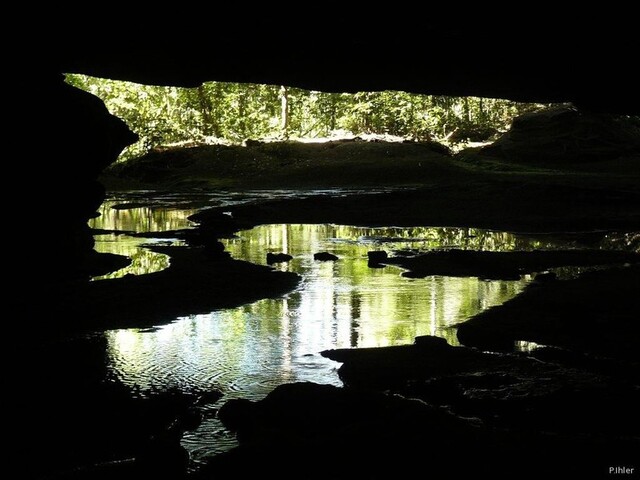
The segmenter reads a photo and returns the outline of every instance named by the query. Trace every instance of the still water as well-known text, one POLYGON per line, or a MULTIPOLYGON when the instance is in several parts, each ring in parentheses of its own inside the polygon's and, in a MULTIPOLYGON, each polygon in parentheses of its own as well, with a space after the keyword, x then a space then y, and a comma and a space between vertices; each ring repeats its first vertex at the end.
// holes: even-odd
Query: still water
MULTIPOLYGON (((273 267, 302 275, 301 287, 281 298, 263 300, 236 308, 178 318, 171 324, 153 329, 128 329, 107 331, 109 368, 114 378, 140 392, 177 388, 190 391, 217 388, 225 394, 223 401, 239 397, 259 399, 279 384, 296 381, 310 381, 340 385, 336 372, 339 365, 320 356, 319 351, 332 348, 384 346, 411 343, 417 335, 439 335, 456 345, 455 331, 451 326, 518 294, 529 281, 528 277, 515 281, 483 281, 476 278, 430 277, 423 279, 408 279, 400 276, 401 270, 394 267, 372 269, 367 266, 367 251, 383 249, 391 253, 402 250, 423 251, 441 248, 457 248, 502 251, 538 247, 540 242, 518 237, 509 233, 466 228, 368 228, 332 225, 266 225, 238 233, 237 238, 225 240, 225 246, 234 258, 266 265, 266 252, 284 252, 294 256, 293 261, 273 267), (313 253, 327 251, 340 257, 337 262, 314 262, 313 253)), ((93 223, 94 228, 133 231, 165 231, 191 226, 187 218, 194 210, 173 208, 162 205, 112 209, 113 203, 106 204, 100 218, 93 223)), ((150 242, 123 234, 109 234, 108 239, 98 238, 100 250, 133 255, 135 264, 127 272, 141 274, 168 267, 170 258, 154 258, 141 244, 150 242)), ((184 443, 196 460, 231 447, 235 442, 214 418, 208 418, 198 430, 185 436, 184 443)))

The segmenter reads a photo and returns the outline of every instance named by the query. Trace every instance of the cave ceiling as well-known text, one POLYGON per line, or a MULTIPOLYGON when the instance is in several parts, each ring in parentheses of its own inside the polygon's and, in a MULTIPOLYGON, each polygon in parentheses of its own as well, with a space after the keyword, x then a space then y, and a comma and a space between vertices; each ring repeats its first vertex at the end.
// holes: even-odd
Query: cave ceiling
POLYGON ((428 8, 418 11, 384 10, 347 14, 324 6, 310 7, 307 13, 275 12, 276 4, 267 13, 252 11, 250 6, 240 13, 158 12, 141 15, 65 17, 52 26, 42 51, 47 66, 59 72, 71 72, 158 85, 193 86, 209 80, 281 84, 323 91, 346 92, 396 89, 429 94, 488 96, 524 101, 553 102, 572 102, 589 109, 640 114, 635 70, 639 43, 633 14, 619 10, 560 14, 554 11, 528 12, 522 8, 512 13, 458 11, 445 14, 430 12, 428 8))

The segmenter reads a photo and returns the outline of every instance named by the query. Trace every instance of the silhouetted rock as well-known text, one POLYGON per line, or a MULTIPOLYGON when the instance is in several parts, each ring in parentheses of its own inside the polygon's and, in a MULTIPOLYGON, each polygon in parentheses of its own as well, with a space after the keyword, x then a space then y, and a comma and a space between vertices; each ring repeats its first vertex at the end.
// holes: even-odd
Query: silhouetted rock
POLYGON ((368 268, 383 268, 386 266, 382 262, 386 261, 388 257, 387 251, 370 251, 367 253, 368 259, 368 268))
POLYGON ((204 238, 220 238, 231 234, 237 231, 239 228, 235 220, 229 215, 222 213, 208 215, 206 224, 199 227, 199 234, 204 238))
POLYGON ((414 345, 425 348, 429 348, 433 350, 437 350, 448 351, 451 347, 444 338, 430 335, 421 336, 415 337, 414 341, 414 345))
POLYGON ((545 282, 549 282, 557 280, 557 274, 554 272, 543 272, 535 275, 534 280, 535 281, 541 283, 545 282))
POLYGON ((209 241, 204 244, 204 253, 209 259, 216 260, 230 259, 230 254, 227 252, 225 252, 225 247, 223 243, 218 241, 209 241))
POLYGON ((283 253, 273 253, 269 252, 268 254, 267 252, 267 263, 270 265, 278 263, 284 263, 288 262, 294 258, 291 255, 283 253))
POLYGON ((196 401, 196 405, 203 405, 210 404, 214 403, 220 399, 224 395, 219 391, 213 390, 202 394, 196 401))
POLYGON ((315 253, 313 257, 315 259, 313 260, 324 261, 335 261, 339 259, 336 255, 326 252, 318 252, 320 253, 315 253))
POLYGON ((386 251, 369 251, 367 254, 369 262, 372 263, 379 263, 384 261, 388 259, 388 255, 386 251))
POLYGON ((377 468, 370 462, 362 462, 363 452, 389 459, 397 459, 418 449, 429 449, 433 459, 443 455, 450 459, 461 449, 465 449, 486 435, 475 422, 459 418, 441 409, 433 408, 421 402, 404 398, 310 383, 295 383, 279 386, 260 402, 230 401, 220 410, 220 418, 226 427, 236 432, 241 446, 235 450, 214 458, 197 478, 207 478, 214 473, 233 472, 242 476, 258 464, 261 471, 271 471, 276 467, 283 478, 342 478, 355 474, 358 469, 361 477, 371 478, 371 472, 377 468), (313 469, 303 473, 297 468, 282 468, 281 460, 275 452, 283 452, 298 465, 313 465, 313 469))
MULTIPOLYGON (((543 385, 541 394, 536 394, 535 378, 524 384, 517 378, 501 372, 478 375, 453 376, 433 384, 410 384, 404 389, 411 398, 398 395, 399 390, 387 393, 306 383, 289 384, 278 387, 260 401, 228 401, 220 418, 226 427, 236 432, 241 446, 213 458, 195 477, 199 480, 227 474, 246 475, 253 471, 278 471, 281 478, 301 478, 301 469, 313 468, 304 471, 303 478, 389 478, 390 473, 403 476, 415 473, 416 464, 405 460, 429 453, 429 462, 425 467, 434 478, 447 478, 452 471, 465 477, 483 472, 491 473, 492 478, 511 478, 517 465, 527 465, 529 475, 560 470, 586 472, 604 467, 613 452, 627 459, 635 447, 633 440, 608 436, 606 447, 597 439, 584 439, 565 429, 559 434, 546 434, 534 424, 548 416, 541 424, 545 429, 567 413, 571 419, 563 423, 563 428, 575 426, 577 421, 590 422, 589 414, 606 395, 606 388, 591 398, 586 407, 574 406, 580 397, 569 390, 564 394, 561 385, 543 385), (457 416, 448 409, 434 407, 415 397, 440 395, 443 404, 460 399, 470 406, 467 413, 480 412, 489 420, 496 414, 505 422, 489 426, 475 418, 457 416), (520 426, 517 421, 529 405, 539 405, 535 412, 525 417, 528 424, 520 426), (283 452, 301 468, 282 468, 283 452), (489 388, 496 396, 495 405, 481 396, 489 388), (378 462, 364 460, 381 457, 393 472, 386 472, 378 462), (559 412, 553 410, 555 400, 562 406, 559 412)), ((609 429, 601 422, 602 435, 618 434, 618 426, 609 429)), ((569 384, 570 388, 580 384, 585 376, 569 384)), ((632 432, 635 425, 621 427, 624 432, 632 432)), ((603 404, 610 407, 618 392, 603 404)), ((623 406, 627 413, 632 412, 630 401, 623 406)), ((607 419, 619 419, 623 417, 616 413, 607 419)), ((562 380, 571 379, 571 371, 562 380)))
POLYGON ((560 106, 525 114, 514 119, 511 129, 492 144, 482 149, 482 153, 501 156, 511 160, 550 164, 563 164, 575 162, 581 163, 615 158, 625 155, 640 153, 640 126, 625 117, 592 113, 565 106, 560 106))
POLYGON ((368 268, 379 269, 384 268, 387 266, 385 265, 380 263, 369 261, 368 260, 367 266, 368 264, 368 268))
POLYGON ((74 278, 87 279, 97 255, 93 250, 94 241, 86 221, 94 216, 105 196, 104 187, 96 180, 101 171, 116 160, 121 150, 138 139, 122 120, 110 114, 101 100, 93 95, 66 84, 61 75, 56 78, 47 77, 39 87, 33 91, 33 99, 37 104, 39 132, 37 142, 32 142, 28 157, 36 162, 18 160, 15 164, 20 171, 15 177, 28 182, 29 202, 45 207, 53 202, 58 205, 55 214, 43 214, 21 226, 23 237, 17 246, 26 251, 21 257, 25 262, 19 270, 26 272, 45 271, 55 271, 59 281, 74 278), (43 231, 56 232, 43 244, 40 237, 43 231), (65 158, 60 162, 43 160, 52 158, 65 158))
POLYGON ((337 372, 346 386, 382 389, 394 388, 404 384, 410 380, 418 378, 429 378, 441 375, 464 372, 470 372, 485 368, 495 368, 510 361, 503 357, 486 355, 478 351, 462 347, 452 347, 443 339, 427 336, 417 338, 416 344, 379 348, 338 349, 321 351, 321 355, 332 360, 344 363, 337 372))
POLYGON ((92 330, 107 328, 157 325, 173 320, 176 316, 192 314, 198 312, 205 313, 217 308, 226 308, 271 296, 279 296, 289 291, 297 285, 300 277, 295 273, 274 271, 270 268, 227 258, 228 253, 223 251, 223 245, 216 242, 205 248, 149 246, 152 250, 171 256, 170 268, 151 274, 120 278, 104 282, 92 282, 78 286, 75 290, 61 293, 48 304, 49 312, 60 320, 56 324, 48 327, 63 330, 92 330), (209 254, 208 247, 213 249, 209 254))
POLYGON ((135 457, 136 465, 140 473, 143 478, 182 478, 186 473, 189 462, 189 455, 185 448, 180 444, 180 436, 169 432, 150 439, 147 443, 135 457))
POLYGON ((510 350, 515 340, 531 341, 544 345, 554 345, 578 352, 590 353, 608 357, 640 362, 640 354, 637 340, 640 336, 640 327, 636 312, 640 311, 640 265, 585 273, 580 278, 563 281, 537 283, 527 288, 523 293, 500 306, 484 311, 458 327, 457 335, 460 342, 466 345, 493 350, 510 350))
POLYGON ((432 275, 461 276, 475 276, 487 279, 517 280, 523 274, 561 266, 587 266, 613 264, 636 263, 640 262, 640 253, 635 252, 596 250, 517 251, 507 252, 498 252, 450 249, 452 250, 432 251, 421 255, 410 257, 391 257, 384 261, 388 264, 393 264, 409 270, 402 275, 409 278, 421 278, 432 275))
POLYGON ((195 407, 190 407, 180 414, 176 420, 177 427, 184 431, 188 431, 197 429, 200 425, 203 417, 201 410, 195 407))
POLYGON ((218 417, 228 430, 235 432, 241 429, 245 426, 253 422, 253 407, 254 403, 246 399, 232 399, 226 402, 225 402, 218 412, 218 417))
POLYGON ((431 404, 446 405, 460 415, 477 417, 490 424, 515 431, 538 428, 570 435, 608 435, 614 439, 629 434, 640 427, 640 419, 631 420, 640 394, 633 384, 640 378, 640 368, 636 365, 612 364, 607 361, 578 357, 574 354, 540 355, 535 359, 522 355, 500 355, 483 353, 462 347, 450 347, 443 338, 426 336, 417 338, 414 345, 378 348, 329 350, 321 353, 324 356, 343 363, 338 372, 344 384, 360 388, 394 392, 413 398, 419 398, 431 404), (594 416, 593 410, 603 410, 594 416))

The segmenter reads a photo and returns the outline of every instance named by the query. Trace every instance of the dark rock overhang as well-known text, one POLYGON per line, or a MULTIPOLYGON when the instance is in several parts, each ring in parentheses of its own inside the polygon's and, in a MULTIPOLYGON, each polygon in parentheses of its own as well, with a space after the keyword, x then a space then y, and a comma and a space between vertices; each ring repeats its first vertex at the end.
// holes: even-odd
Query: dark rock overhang
POLYGON ((538 102, 571 102, 592 110, 634 114, 640 113, 640 103, 633 73, 639 42, 631 23, 634 16, 622 10, 564 14, 549 11, 529 12, 519 8, 518 13, 470 12, 463 10, 447 14, 407 10, 377 11, 349 14, 318 5, 307 7, 305 13, 280 10, 275 6, 266 12, 251 10, 236 13, 199 11, 168 12, 158 8, 143 15, 132 15, 129 10, 119 17, 116 9, 107 17, 80 18, 72 16, 52 25, 44 50, 46 62, 60 72, 74 72, 157 85, 195 86, 209 80, 281 84, 325 91, 363 91, 396 89, 429 94, 486 96, 538 102))

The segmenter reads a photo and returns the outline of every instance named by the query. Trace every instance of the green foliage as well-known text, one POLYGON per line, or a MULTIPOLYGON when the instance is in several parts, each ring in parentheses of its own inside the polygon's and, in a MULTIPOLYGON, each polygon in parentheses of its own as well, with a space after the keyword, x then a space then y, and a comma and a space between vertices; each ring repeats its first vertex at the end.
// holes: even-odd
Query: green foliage
POLYGON ((140 156, 153 148, 188 143, 240 143, 246 139, 318 138, 339 135, 355 135, 372 134, 396 136, 417 140, 435 139, 453 146, 471 141, 483 141, 507 129, 516 115, 543 107, 538 104, 527 104, 489 98, 429 96, 396 91, 345 93, 326 93, 269 85, 208 82, 197 88, 158 87, 104 79, 75 74, 67 74, 67 82, 102 99, 111 113, 123 119, 140 137, 140 141, 124 151, 119 160, 140 156))

